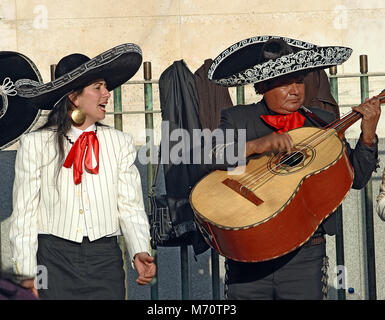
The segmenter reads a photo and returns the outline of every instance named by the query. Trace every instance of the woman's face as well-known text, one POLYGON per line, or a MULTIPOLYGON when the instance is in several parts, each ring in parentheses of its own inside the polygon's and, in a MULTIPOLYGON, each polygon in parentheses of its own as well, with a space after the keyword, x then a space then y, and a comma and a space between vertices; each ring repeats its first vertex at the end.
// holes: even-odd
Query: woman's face
POLYGON ((85 87, 79 95, 70 95, 70 98, 74 105, 82 111, 83 111, 86 117, 85 123, 78 128, 85 129, 96 122, 105 119, 106 106, 111 95, 108 90, 106 84, 104 80, 101 79, 96 81, 85 87))

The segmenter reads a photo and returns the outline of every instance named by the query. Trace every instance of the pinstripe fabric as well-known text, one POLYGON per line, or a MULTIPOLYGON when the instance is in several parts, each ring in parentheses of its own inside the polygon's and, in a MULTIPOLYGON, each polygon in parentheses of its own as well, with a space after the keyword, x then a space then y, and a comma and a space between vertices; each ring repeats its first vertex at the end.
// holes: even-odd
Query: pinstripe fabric
MULTIPOLYGON (((92 241, 121 230, 126 242, 128 253, 131 258, 138 252, 149 252, 150 244, 149 225, 144 208, 140 177, 139 173, 134 164, 136 153, 132 136, 112 128, 99 126, 97 132, 100 148, 100 165, 99 174, 95 175, 83 171, 82 182, 76 186, 73 181, 73 170, 61 167, 56 186, 55 172, 57 157, 54 140, 54 132, 47 130, 33 132, 22 136, 15 163, 15 178, 13 192, 13 212, 11 217, 10 240, 15 272, 22 275, 34 277, 36 272, 37 232, 47 233, 80 243, 83 239, 82 220, 84 216, 88 237, 92 241)), ((68 155, 71 143, 65 142, 65 151, 68 155)))

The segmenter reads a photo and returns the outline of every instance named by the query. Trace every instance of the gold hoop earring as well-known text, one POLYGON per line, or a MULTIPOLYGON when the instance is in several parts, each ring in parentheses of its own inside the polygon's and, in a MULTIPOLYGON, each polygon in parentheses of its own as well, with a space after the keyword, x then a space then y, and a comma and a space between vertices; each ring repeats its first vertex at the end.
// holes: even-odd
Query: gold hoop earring
POLYGON ((77 108, 73 110, 71 114, 71 118, 74 123, 78 125, 82 125, 85 121, 86 117, 85 113, 78 108, 77 108))

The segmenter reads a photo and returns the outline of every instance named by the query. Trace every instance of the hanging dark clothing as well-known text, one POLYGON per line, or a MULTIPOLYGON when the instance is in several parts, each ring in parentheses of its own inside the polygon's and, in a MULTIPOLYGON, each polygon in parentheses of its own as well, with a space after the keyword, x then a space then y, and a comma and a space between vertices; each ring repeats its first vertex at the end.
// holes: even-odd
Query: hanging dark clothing
POLYGON ((202 129, 207 128, 211 130, 218 128, 220 120, 221 110, 234 106, 233 104, 227 87, 218 85, 208 79, 207 73, 213 61, 212 59, 206 59, 201 67, 196 70, 194 77, 199 100, 199 118, 202 129))
POLYGON ((199 103, 193 74, 188 68, 184 60, 176 61, 163 72, 159 79, 159 87, 160 103, 162 114, 162 136, 161 140, 162 158, 165 179, 165 183, 172 222, 177 238, 189 233, 189 238, 196 254, 200 254, 208 249, 208 246, 201 235, 195 224, 194 214, 189 202, 189 196, 192 189, 196 182, 205 175, 198 164, 193 164, 193 129, 201 129, 199 118, 199 103), (180 157, 183 161, 177 165, 172 157, 180 157), (175 142, 177 131, 181 134, 175 142))
POLYGON ((323 69, 310 72, 306 75, 304 80, 305 86, 305 97, 303 105, 307 107, 318 107, 329 111, 335 114, 336 118, 340 118, 340 114, 339 107, 337 103, 331 93, 329 81, 326 73, 323 69))

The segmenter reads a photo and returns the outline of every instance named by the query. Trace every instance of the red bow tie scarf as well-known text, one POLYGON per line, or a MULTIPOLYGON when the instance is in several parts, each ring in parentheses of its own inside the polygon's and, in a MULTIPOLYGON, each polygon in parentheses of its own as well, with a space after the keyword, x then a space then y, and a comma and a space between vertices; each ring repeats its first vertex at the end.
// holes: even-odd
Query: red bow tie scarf
POLYGON ((302 127, 305 121, 305 117, 302 115, 297 111, 295 112, 290 114, 284 115, 262 115, 261 118, 268 124, 277 129, 277 131, 275 132, 282 133, 297 128, 302 127))
POLYGON ((96 135, 93 131, 91 132, 83 132, 73 145, 63 165, 63 166, 67 168, 71 168, 72 164, 74 165, 73 170, 73 175, 75 185, 81 183, 83 168, 83 158, 86 171, 92 174, 98 174, 99 168, 99 145, 98 140, 96 135), (97 165, 93 169, 92 162, 92 149, 95 156, 97 165))

